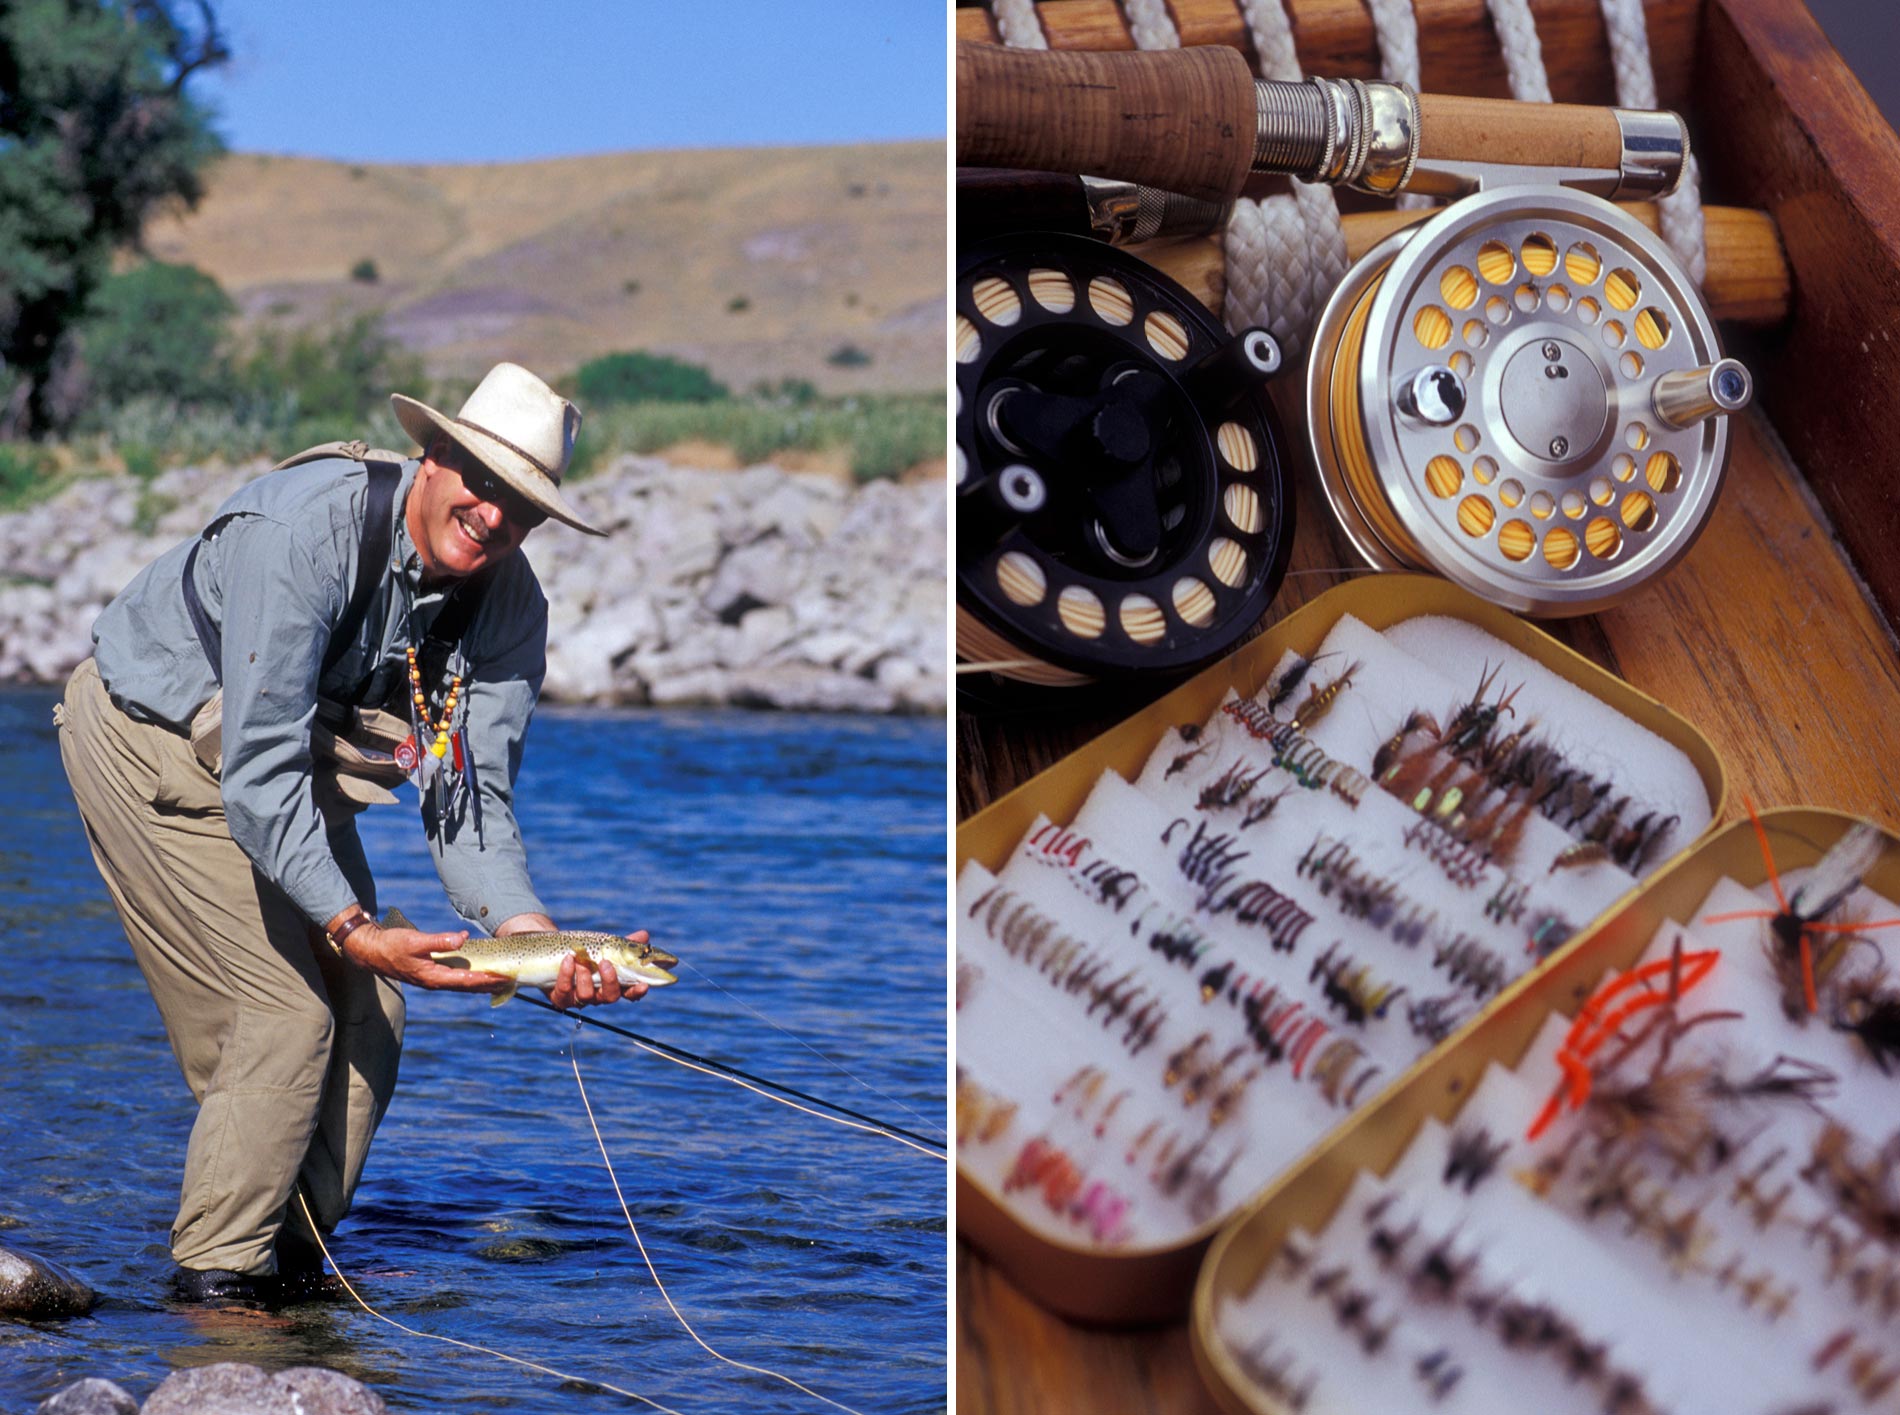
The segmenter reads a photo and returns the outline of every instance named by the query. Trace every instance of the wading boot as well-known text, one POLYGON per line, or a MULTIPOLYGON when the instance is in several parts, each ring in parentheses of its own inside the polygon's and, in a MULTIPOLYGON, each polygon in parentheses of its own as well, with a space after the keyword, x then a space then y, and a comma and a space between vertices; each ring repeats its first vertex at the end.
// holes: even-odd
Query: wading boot
POLYGON ((192 1303, 204 1303, 223 1300, 256 1302, 264 1300, 276 1279, 267 1274, 246 1274, 224 1269, 191 1269, 180 1267, 173 1273, 172 1284, 175 1297, 179 1300, 192 1303))

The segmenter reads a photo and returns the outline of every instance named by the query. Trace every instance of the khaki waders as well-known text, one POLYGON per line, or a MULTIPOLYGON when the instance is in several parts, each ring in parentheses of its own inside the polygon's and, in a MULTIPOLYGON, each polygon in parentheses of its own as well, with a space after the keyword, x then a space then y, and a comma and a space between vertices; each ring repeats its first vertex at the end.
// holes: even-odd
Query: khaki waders
MULTIPOLYGON (((296 1235, 307 1228, 291 1193, 300 1186, 326 1234, 346 1214, 373 1136, 395 1086, 405 1012, 400 986, 337 960, 318 929, 257 872, 229 835, 217 780, 198 762, 186 737, 130 718, 112 703, 90 658, 73 672, 59 717, 61 754, 93 851, 199 1111, 190 1136, 171 1252, 181 1268, 274 1272, 279 1226, 296 1235)), ((332 826, 330 845, 364 905, 374 911, 373 884, 353 825, 332 826)))

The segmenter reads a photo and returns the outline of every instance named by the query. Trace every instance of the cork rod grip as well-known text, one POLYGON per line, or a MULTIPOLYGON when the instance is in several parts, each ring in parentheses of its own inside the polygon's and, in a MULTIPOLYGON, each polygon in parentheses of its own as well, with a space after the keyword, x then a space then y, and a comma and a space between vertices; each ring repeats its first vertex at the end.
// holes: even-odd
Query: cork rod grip
POLYGON ((1252 163, 1256 125, 1254 85, 1245 57, 1222 45, 1143 53, 1017 51, 960 40, 957 47, 957 160, 960 165, 1031 169, 1115 177, 1218 202, 1239 193, 1252 163))
POLYGON ((1524 166, 1618 170, 1623 156, 1622 134, 1612 109, 1582 105, 1521 103, 1508 100, 1423 94, 1419 95, 1419 160, 1481 161, 1524 166))

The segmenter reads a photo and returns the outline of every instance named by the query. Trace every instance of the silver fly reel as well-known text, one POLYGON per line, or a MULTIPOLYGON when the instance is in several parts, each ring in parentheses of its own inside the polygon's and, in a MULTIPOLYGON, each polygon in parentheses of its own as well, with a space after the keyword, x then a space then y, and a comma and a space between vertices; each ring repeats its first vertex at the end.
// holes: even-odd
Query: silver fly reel
POLYGON ((1518 186, 1480 192, 1372 248, 1335 291, 1317 326, 1307 377, 1309 431, 1324 491, 1355 549, 1377 567, 1431 570, 1506 608, 1544 616, 1582 615, 1615 603, 1683 558, 1708 519, 1725 470, 1728 413, 1747 405, 1753 388, 1745 368, 1722 357, 1713 325, 1693 282, 1656 235, 1605 200, 1563 188, 1518 186))

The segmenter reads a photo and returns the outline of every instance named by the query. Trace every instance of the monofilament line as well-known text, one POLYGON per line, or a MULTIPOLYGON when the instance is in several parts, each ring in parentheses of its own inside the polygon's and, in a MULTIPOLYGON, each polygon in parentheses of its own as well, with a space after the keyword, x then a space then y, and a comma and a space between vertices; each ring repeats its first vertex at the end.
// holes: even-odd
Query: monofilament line
POLYGON ((851 1110, 786 1087, 771 1089, 773 1083, 751 1084, 762 1079, 748 1076, 731 1068, 652 1041, 630 1031, 574 1011, 567 1011, 519 992, 516 998, 574 1021, 594 1026, 625 1038, 650 1053, 690 1069, 725 1080, 804 1113, 850 1128, 884 1136, 930 1157, 948 1160, 946 1146, 851 1110), (845 1120, 839 1115, 811 1109, 785 1097, 789 1094, 857 1119, 845 1120))
POLYGON ((862 1415, 850 1407, 822 1395, 788 1376, 729 1358, 718 1352, 702 1339, 675 1305, 659 1277, 632 1218, 589 1101, 578 1065, 578 1037, 569 1048, 570 1060, 586 1113, 621 1209, 656 1287, 682 1326, 697 1344, 717 1359, 736 1368, 777 1379, 818 1400, 850 1415, 862 1415))
POLYGON ((302 1192, 298 1189, 296 1196, 324 1259, 352 1299, 370 1316, 409 1335, 439 1342, 488 1355, 561 1380, 588 1384, 642 1403, 666 1415, 683 1415, 683 1413, 644 1396, 595 1378, 572 1374, 485 1346, 412 1328, 382 1314, 371 1307, 342 1273, 334 1257, 330 1254, 302 1192))
POLYGON ((728 998, 753 1017, 810 1052, 840 1074, 864 1089, 902 1109, 922 1124, 929 1125, 929 1120, 900 1098, 892 1095, 853 1073, 839 1062, 794 1032, 777 1023, 770 1017, 752 1006, 741 997, 722 986, 703 971, 690 964, 684 964, 704 983, 728 998))

